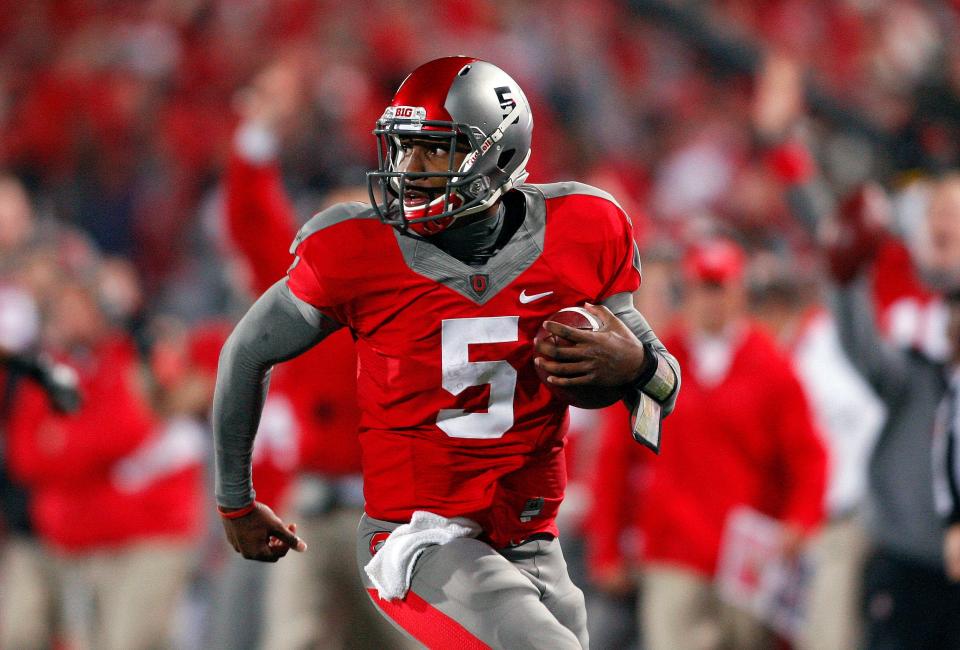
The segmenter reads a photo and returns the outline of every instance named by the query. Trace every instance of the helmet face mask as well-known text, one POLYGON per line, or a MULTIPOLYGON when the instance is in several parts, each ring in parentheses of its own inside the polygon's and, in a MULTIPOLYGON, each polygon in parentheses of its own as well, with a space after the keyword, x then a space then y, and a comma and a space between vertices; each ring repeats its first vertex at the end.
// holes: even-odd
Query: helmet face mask
POLYGON ((470 184, 479 181, 477 173, 464 175, 462 168, 456 167, 456 152, 466 146, 469 153, 480 148, 474 136, 465 125, 439 121, 419 122, 406 119, 382 118, 374 131, 377 138, 378 170, 368 174, 368 189, 382 221, 402 230, 409 230, 426 235, 445 229, 456 216, 480 204, 480 197, 468 197, 470 184), (419 142, 430 141, 447 150, 448 162, 446 170, 410 172, 399 170, 404 142, 419 142), (403 199, 412 188, 427 195, 427 202, 422 205, 411 207, 406 206, 403 199), (427 186, 416 181, 443 179, 443 185, 427 186))
POLYGON ((402 231, 427 236, 446 230, 457 218, 486 210, 504 193, 525 179, 532 122, 529 107, 520 89, 503 71, 488 63, 464 57, 449 57, 424 64, 406 79, 378 122, 373 133, 377 137, 378 171, 367 173, 370 201, 382 221, 402 231), (403 142, 434 143, 448 152, 447 169, 410 172, 400 169, 403 142), (404 199, 409 192, 417 192, 427 197, 421 204, 409 205, 404 199), (457 151, 465 153, 462 163, 456 166, 457 151), (450 119, 430 119, 434 115, 450 119), (462 115, 465 119, 452 119, 462 115))

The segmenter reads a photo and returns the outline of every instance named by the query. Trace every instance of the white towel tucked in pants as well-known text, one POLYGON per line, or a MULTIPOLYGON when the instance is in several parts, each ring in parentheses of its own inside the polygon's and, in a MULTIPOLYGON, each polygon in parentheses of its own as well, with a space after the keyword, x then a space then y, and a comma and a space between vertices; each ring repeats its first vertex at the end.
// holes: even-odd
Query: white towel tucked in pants
POLYGON ((382 546, 364 568, 366 573, 377 590, 381 599, 388 600, 403 598, 409 589, 414 566, 419 556, 428 546, 445 544, 459 538, 476 537, 481 531, 479 524, 467 518, 459 517, 449 519, 436 514, 424 511, 414 511, 410 523, 402 525, 392 531, 382 546))

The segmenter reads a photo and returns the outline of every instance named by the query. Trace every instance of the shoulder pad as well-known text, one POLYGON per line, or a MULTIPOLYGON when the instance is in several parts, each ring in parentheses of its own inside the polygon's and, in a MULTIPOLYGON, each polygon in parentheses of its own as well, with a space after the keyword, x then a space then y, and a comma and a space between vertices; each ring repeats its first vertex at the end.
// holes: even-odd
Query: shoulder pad
POLYGON ((596 187, 584 183, 573 181, 568 181, 546 184, 533 184, 543 195, 547 199, 573 195, 585 195, 604 199, 611 202, 615 205, 623 212, 623 209, 612 195, 605 191, 596 187))
POLYGON ((290 253, 295 254, 296 250, 301 243, 310 236, 326 228, 351 219, 377 219, 376 214, 369 204, 358 202, 347 202, 336 204, 318 213, 305 223, 298 232, 290 248, 290 253))

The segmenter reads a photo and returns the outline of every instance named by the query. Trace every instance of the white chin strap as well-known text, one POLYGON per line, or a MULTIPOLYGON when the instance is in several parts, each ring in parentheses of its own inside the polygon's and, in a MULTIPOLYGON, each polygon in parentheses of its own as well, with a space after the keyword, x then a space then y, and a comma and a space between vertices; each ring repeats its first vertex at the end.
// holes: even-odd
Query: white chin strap
POLYGON ((529 149, 524 159, 518 167, 511 175, 506 182, 493 192, 486 200, 479 204, 462 212, 459 216, 472 214, 486 210, 496 202, 501 196, 517 186, 523 183, 529 175, 525 168, 531 154, 529 149))
MULTIPOLYGON (((521 110, 521 103, 515 103, 514 107, 504 118, 495 130, 481 142, 479 149, 473 151, 465 158, 458 171, 463 174, 473 167, 476 161, 494 145, 502 139, 506 131, 519 117, 521 110)), ((504 194, 517 185, 521 184, 529 176, 525 169, 531 153, 529 148, 523 161, 504 184, 496 190, 483 202, 459 214, 464 216, 486 210, 504 194)))
POLYGON ((482 141, 478 149, 474 150, 465 158, 458 171, 464 172, 470 169, 479 158, 484 154, 496 143, 501 140, 504 134, 509 127, 519 116, 521 105, 517 102, 512 110, 507 114, 503 120, 493 132, 482 141))

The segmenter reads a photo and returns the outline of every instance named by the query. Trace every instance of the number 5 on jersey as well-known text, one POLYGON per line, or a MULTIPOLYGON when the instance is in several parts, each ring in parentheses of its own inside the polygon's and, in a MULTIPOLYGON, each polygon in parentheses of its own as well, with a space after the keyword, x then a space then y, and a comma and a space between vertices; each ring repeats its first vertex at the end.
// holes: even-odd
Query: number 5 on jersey
POLYGON ((440 409, 437 418, 437 426, 451 438, 494 439, 502 437, 514 424, 514 409, 513 402, 517 379, 517 371, 506 360, 469 362, 469 345, 475 344, 515 342, 519 340, 518 326, 519 316, 443 319, 441 337, 442 359, 442 387, 455 396, 472 386, 490 385, 490 396, 487 412, 468 413, 463 409, 440 409))

